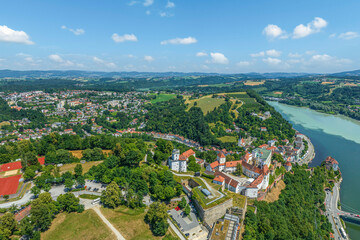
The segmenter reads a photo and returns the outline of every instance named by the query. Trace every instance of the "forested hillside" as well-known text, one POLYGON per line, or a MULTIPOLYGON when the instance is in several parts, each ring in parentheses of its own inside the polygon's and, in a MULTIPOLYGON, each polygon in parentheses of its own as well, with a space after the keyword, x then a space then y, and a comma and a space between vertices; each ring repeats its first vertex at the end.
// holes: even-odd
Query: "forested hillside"
POLYGON ((320 209, 325 210, 324 202, 325 194, 323 188, 326 181, 325 169, 321 167, 315 167, 313 174, 304 168, 296 167, 293 174, 290 172, 286 173, 284 180, 287 187, 282 191, 278 201, 270 203, 263 201, 255 202, 257 209, 256 215, 251 211, 246 212, 244 240, 257 239, 276 239, 280 240, 297 239, 329 239, 329 232, 333 232, 331 226, 325 215, 320 214, 320 209))

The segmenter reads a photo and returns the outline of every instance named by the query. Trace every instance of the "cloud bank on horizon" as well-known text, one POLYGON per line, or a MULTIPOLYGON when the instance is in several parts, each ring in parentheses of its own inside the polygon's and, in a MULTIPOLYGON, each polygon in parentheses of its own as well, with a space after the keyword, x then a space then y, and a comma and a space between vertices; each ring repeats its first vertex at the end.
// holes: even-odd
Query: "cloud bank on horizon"
POLYGON ((360 68, 360 56, 355 53, 360 51, 360 30, 356 22, 360 21, 360 17, 355 11, 360 8, 360 1, 350 0, 345 4, 329 3, 325 0, 314 1, 306 0, 302 4, 284 0, 273 2, 262 0, 256 3, 231 0, 224 2, 220 1, 208 2, 205 11, 202 3, 191 1, 150 0, 111 1, 105 5, 98 2, 91 2, 80 0, 76 3, 66 0, 61 3, 54 2, 33 4, 31 0, 20 5, 12 2, 4 3, 3 7, 8 10, 0 14, 0 69, 12 69, 25 70, 68 69, 114 71, 179 71, 190 72, 194 71, 231 73, 242 72, 270 72, 274 71, 295 72, 330 72, 350 70, 360 68), (312 5, 311 9, 307 8, 307 3, 312 5))

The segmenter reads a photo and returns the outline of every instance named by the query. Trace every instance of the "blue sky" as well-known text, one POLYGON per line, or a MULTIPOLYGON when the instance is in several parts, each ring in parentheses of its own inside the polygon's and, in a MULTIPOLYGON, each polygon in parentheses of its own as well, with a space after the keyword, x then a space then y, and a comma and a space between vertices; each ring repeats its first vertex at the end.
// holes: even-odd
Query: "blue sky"
POLYGON ((163 71, 242 73, 247 72, 333 72, 360 69, 360 16, 357 12, 360 8, 360 0, 305 0, 301 1, 279 0, 228 0, 224 1, 204 0, 83 0, 13 0, 2 2, 0 10, 0 69, 29 70, 69 69, 111 71, 163 71))

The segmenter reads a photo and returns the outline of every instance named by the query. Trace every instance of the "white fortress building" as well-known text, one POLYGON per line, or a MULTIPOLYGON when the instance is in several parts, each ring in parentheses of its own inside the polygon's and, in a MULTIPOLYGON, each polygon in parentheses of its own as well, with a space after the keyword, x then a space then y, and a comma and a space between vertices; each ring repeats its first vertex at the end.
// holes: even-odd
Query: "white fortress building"
POLYGON ((175 148, 172 152, 172 156, 168 159, 168 164, 170 169, 174 171, 181 172, 186 172, 187 170, 187 162, 190 156, 194 156, 195 158, 195 152, 191 149, 187 151, 180 155, 180 150, 176 149, 175 148))

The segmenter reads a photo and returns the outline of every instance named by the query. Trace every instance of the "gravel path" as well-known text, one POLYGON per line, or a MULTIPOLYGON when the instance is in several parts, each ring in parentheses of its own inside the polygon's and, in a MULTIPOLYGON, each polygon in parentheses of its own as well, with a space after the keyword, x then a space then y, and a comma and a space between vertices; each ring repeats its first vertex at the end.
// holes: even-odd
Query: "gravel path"
POLYGON ((112 231, 116 236, 118 240, 125 240, 125 239, 117 229, 111 224, 101 212, 100 208, 98 207, 94 207, 93 209, 99 216, 102 220, 112 231))

